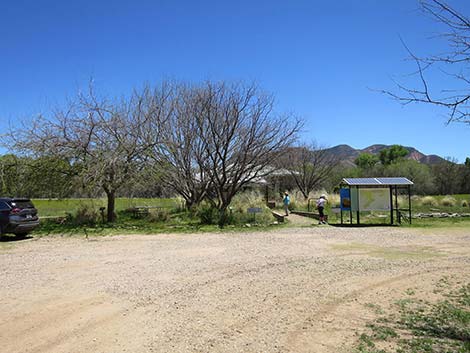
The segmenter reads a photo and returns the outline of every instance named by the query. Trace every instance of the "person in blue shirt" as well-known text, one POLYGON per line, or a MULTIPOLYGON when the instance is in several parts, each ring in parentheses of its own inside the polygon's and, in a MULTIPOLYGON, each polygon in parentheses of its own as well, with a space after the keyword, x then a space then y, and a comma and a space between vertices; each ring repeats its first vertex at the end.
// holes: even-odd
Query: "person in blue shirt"
POLYGON ((289 214, 289 210, 290 198, 287 191, 284 194, 283 202, 284 208, 287 217, 289 214))

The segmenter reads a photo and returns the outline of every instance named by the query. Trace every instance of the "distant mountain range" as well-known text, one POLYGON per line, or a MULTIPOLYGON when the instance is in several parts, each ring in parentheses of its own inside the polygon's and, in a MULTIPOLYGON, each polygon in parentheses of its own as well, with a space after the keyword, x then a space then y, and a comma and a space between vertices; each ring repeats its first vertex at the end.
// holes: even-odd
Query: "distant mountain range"
MULTIPOLYGON (((342 144, 326 149, 327 152, 332 154, 341 160, 343 164, 350 165, 355 165, 354 160, 362 153, 378 154, 382 150, 391 147, 390 145, 377 144, 367 147, 363 149, 355 149, 348 145, 342 144)), ((409 159, 415 160, 421 163, 430 165, 437 164, 445 161, 445 159, 439 156, 435 155, 426 155, 422 153, 416 149, 412 147, 408 147, 404 146, 409 152, 406 158, 409 159)))

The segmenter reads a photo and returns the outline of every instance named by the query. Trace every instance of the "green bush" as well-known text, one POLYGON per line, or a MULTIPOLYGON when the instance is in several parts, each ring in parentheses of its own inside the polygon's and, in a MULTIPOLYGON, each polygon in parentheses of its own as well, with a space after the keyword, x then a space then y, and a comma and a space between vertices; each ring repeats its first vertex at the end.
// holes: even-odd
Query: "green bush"
POLYGON ((469 204, 467 200, 462 200, 461 203, 461 207, 469 207, 469 204))
POLYGON ((201 224, 208 225, 217 224, 217 223, 219 219, 219 211, 214 207, 210 205, 199 205, 195 210, 195 216, 199 219, 201 224))
POLYGON ((84 225, 93 226, 97 224, 100 220, 100 216, 99 212, 89 205, 80 205, 74 216, 69 214, 69 220, 75 225, 80 225, 78 226, 84 225))
POLYGON ((441 204, 442 206, 453 207, 455 206, 457 202, 455 198, 451 196, 446 196, 441 200, 441 204))

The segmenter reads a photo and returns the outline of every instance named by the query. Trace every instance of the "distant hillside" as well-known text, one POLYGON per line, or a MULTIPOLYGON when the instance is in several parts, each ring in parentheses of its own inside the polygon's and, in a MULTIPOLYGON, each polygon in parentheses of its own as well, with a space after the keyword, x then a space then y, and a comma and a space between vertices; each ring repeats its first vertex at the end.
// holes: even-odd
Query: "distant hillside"
MULTIPOLYGON (((379 144, 375 144, 370 146, 363 149, 355 149, 350 146, 345 144, 341 144, 327 149, 325 150, 341 160, 343 164, 354 166, 354 160, 362 153, 379 154, 383 149, 391 147, 389 145, 379 144)), ((446 161, 442 157, 435 155, 426 155, 419 151, 413 147, 408 147, 404 146, 409 152, 407 158, 415 160, 421 163, 431 165, 440 163, 446 161)))

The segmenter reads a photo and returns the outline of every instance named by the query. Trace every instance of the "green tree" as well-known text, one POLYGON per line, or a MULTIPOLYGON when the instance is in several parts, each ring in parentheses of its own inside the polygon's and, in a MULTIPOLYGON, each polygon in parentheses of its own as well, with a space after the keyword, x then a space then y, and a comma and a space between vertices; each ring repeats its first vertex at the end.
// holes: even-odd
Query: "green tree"
POLYGON ((361 153, 355 160, 354 162, 359 168, 364 169, 370 169, 376 165, 379 161, 379 157, 373 154, 367 153, 361 153))
POLYGON ((73 175, 76 175, 76 168, 71 166, 67 160, 50 157, 32 158, 34 157, 22 157, 11 154, 0 156, 0 193, 2 196, 29 197, 63 198, 68 196, 72 193, 73 175))
POLYGON ((458 192, 467 194, 470 193, 470 158, 468 157, 467 157, 464 164, 460 166, 461 183, 460 190, 461 191, 458 192))
POLYGON ((26 178, 26 169, 24 161, 16 156, 12 154, 8 154, 0 157, 0 191, 2 196, 28 196, 24 194, 26 178))
POLYGON ((418 194, 433 194, 435 191, 434 177, 429 166, 418 162, 414 160, 403 160, 389 165, 384 168, 384 176, 395 177, 405 177, 409 179, 414 182, 413 191, 418 194))
POLYGON ((400 161, 409 154, 409 151, 404 147, 400 145, 393 145, 390 147, 382 150, 379 154, 379 158, 382 164, 386 166, 400 161))
POLYGON ((438 194, 452 194, 457 192, 459 188, 459 167, 455 159, 447 158, 444 162, 434 165, 432 169, 435 180, 438 194))
POLYGON ((58 158, 51 156, 35 158, 28 158, 26 162, 27 178, 31 197, 50 198, 64 198, 72 195, 75 178, 78 174, 79 171, 78 166, 72 166, 67 159, 58 158))

